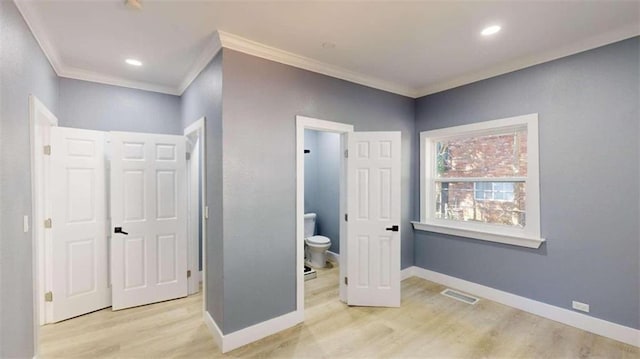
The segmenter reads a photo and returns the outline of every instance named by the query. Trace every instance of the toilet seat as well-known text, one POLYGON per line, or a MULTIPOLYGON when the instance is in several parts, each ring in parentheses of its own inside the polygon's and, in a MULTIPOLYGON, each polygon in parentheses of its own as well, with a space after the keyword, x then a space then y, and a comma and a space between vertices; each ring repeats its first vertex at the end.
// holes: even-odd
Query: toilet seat
POLYGON ((316 235, 305 238, 306 243, 312 245, 326 245, 331 243, 329 238, 324 236, 316 235))

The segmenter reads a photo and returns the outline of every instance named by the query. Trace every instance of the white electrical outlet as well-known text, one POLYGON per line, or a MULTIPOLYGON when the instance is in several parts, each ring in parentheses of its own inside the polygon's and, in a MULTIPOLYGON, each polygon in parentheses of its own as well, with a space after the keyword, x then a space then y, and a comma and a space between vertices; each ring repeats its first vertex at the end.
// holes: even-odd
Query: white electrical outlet
POLYGON ((28 233, 29 231, 29 216, 27 215, 26 214, 23 218, 23 231, 24 233, 28 233))
POLYGON ((573 309, 579 310, 585 312, 589 313, 589 305, 587 304, 575 301, 572 301, 572 305, 573 309))

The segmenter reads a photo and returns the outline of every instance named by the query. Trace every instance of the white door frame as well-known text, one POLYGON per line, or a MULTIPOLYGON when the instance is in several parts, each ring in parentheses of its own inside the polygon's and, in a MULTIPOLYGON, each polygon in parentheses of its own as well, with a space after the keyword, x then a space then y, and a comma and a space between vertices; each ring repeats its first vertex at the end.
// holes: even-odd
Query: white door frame
POLYGON ((36 96, 29 94, 29 115, 31 152, 30 161, 32 205, 31 222, 25 220, 25 230, 29 230, 26 226, 31 225, 32 249, 33 291, 34 295, 33 304, 34 346, 36 356, 38 352, 39 332, 40 325, 44 324, 49 313, 50 316, 50 307, 43 298, 46 291, 47 277, 51 271, 46 271, 45 256, 47 248, 45 239, 46 233, 42 225, 46 214, 45 195, 49 180, 48 157, 44 155, 44 145, 50 145, 50 135, 51 127, 58 126, 58 120, 36 96))
MULTIPOLYGON (((296 285, 297 289, 296 300, 296 310, 300 316, 300 318, 304 318, 304 213, 304 133, 305 129, 312 130, 330 132, 341 134, 341 149, 340 153, 344 154, 347 147, 347 143, 346 134, 354 131, 354 125, 322 120, 303 116, 296 116, 296 238, 296 285)), ((346 255, 347 241, 346 231, 347 223, 342 219, 346 209, 346 161, 344 156, 341 156, 340 193, 340 252, 339 259, 340 281, 340 300, 346 302, 347 297, 346 288, 342 279, 346 276, 346 255)))
MULTIPOLYGON (((200 183, 201 203, 202 207, 201 210, 202 215, 201 219, 202 243, 202 252, 200 253, 202 262, 202 268, 201 275, 197 274, 192 271, 192 275, 189 279, 189 289, 194 285, 199 285, 199 282, 202 281, 203 311, 206 310, 206 231, 206 220, 207 216, 206 193, 206 145, 205 140, 206 136, 205 128, 206 118, 202 117, 184 129, 184 136, 188 139, 197 138, 199 142, 200 176, 201 174, 200 183)), ((198 236, 189 236, 189 249, 195 249, 196 253, 189 251, 187 264, 189 269, 194 268, 193 258, 197 258, 198 236)), ((193 206, 189 205, 188 214, 188 218, 191 218, 193 206)), ((195 262, 195 269, 199 265, 195 262)), ((187 161, 188 167, 191 161, 187 161)), ((188 232, 191 233, 191 227, 188 232)))

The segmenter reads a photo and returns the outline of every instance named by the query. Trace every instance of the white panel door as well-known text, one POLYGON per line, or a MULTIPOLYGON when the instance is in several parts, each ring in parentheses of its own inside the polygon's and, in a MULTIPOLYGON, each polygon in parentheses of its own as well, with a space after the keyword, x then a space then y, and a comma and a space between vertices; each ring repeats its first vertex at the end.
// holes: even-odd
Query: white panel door
POLYGON ((51 264, 52 272, 50 289, 53 294, 52 311, 52 320, 56 322, 107 307, 111 306, 111 291, 109 287, 108 268, 108 231, 106 226, 107 204, 105 182, 106 178, 105 163, 105 136, 104 132, 58 127, 51 127, 51 149, 50 166, 51 172, 50 195, 51 217, 51 264))
POLYGON ((349 305, 398 307, 400 303, 400 246, 401 240, 399 227, 401 218, 401 132, 355 132, 348 134, 347 185, 348 217, 347 242, 347 270, 348 274, 347 301, 349 305))
POLYGON ((181 136, 117 132, 111 132, 111 209, 112 231, 111 252, 113 309, 117 310, 187 296, 187 204, 186 179, 185 138, 181 136), (116 228, 121 228, 122 233, 117 233, 116 228))

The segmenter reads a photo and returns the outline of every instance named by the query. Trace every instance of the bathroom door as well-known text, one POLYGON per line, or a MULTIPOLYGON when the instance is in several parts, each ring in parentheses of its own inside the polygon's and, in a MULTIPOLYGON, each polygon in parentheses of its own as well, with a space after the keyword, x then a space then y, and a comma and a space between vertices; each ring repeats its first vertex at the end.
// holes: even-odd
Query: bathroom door
POLYGON ((51 234, 45 255, 46 267, 51 269, 46 278, 48 294, 47 299, 51 304, 51 320, 56 322, 111 306, 111 292, 108 281, 108 233, 106 225, 107 208, 105 158, 105 132, 60 127, 51 127, 50 166, 51 175, 50 188, 50 195, 45 213, 50 212, 50 218, 45 221, 45 228, 50 228, 51 234))
POLYGON ((348 134, 347 183, 347 206, 348 210, 347 241, 347 303, 351 305, 396 307, 400 306, 400 270, 401 170, 401 132, 354 132, 348 134))
POLYGON ((187 296, 187 204, 185 138, 181 136, 118 132, 111 132, 111 202, 112 237, 111 254, 113 309, 117 310, 187 296))

